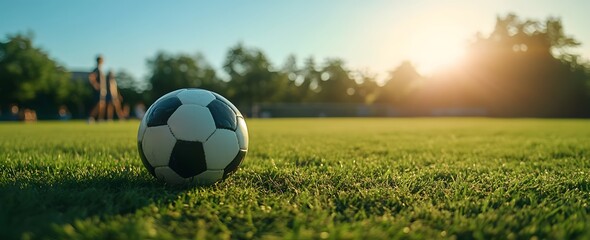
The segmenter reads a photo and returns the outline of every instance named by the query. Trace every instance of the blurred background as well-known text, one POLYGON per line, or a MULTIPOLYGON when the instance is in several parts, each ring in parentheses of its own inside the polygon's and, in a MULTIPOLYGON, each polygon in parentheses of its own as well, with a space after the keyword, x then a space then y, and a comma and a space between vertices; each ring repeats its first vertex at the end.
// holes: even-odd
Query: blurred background
POLYGON ((211 3, 196 1, 161 2, 157 1, 103 1, 99 3, 66 1, 0 1, 0 120, 87 119, 96 102, 89 79, 98 55, 104 56, 103 71, 113 71, 120 94, 123 118, 140 118, 147 107, 161 95, 179 88, 204 88, 224 95, 249 117, 436 116, 542 117, 590 117, 590 33, 588 29, 590 4, 586 1, 466 1, 367 1, 218 1, 211 3))

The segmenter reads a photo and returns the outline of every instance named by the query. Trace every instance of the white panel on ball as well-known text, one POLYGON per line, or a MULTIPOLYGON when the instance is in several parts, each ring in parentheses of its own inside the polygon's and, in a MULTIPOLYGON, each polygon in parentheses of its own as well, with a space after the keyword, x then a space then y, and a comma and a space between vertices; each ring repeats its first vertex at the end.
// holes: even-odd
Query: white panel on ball
POLYGON ((223 177, 223 170, 208 170, 194 177, 193 178, 193 182, 198 183, 196 184, 210 185, 222 179, 223 177))
POLYGON ((245 121, 242 117, 238 117, 236 133, 238 140, 238 144, 239 142, 240 149, 247 150, 248 148, 249 139, 248 136, 248 130, 245 121))
POLYGON ((187 89, 187 90, 180 93, 177 96, 183 104, 194 104, 206 107, 211 101, 215 100, 215 96, 210 92, 206 90, 198 89, 187 89))
MULTIPOLYGON (((186 90, 187 89, 179 89, 174 91, 173 91, 166 94, 158 98, 156 101, 157 103, 159 100, 166 99, 164 98, 175 96, 180 93, 186 90)), ((155 105, 155 102, 154 103, 155 105)))
POLYGON ((176 140, 170 131, 169 127, 165 125, 162 126, 148 127, 145 132, 142 143, 142 147, 147 160, 153 167, 166 166, 168 165, 171 153, 176 143, 176 140))
POLYGON ((156 177, 160 180, 172 185, 178 185, 186 183, 188 180, 182 177, 168 167, 156 167, 155 170, 156 177))
POLYGON ((238 142, 237 137, 234 131, 229 130, 225 129, 217 129, 213 135, 203 144, 205 155, 207 163, 207 168, 213 170, 223 170, 234 158, 237 154, 239 150, 239 146, 238 142))
POLYGON ((167 123, 175 137, 179 140, 205 142, 209 138, 216 128, 214 120, 208 108, 196 105, 181 105, 170 117, 167 123))
POLYGON ((147 128, 147 121, 141 121, 140 124, 138 132, 137 140, 141 142, 144 137, 145 132, 147 128))

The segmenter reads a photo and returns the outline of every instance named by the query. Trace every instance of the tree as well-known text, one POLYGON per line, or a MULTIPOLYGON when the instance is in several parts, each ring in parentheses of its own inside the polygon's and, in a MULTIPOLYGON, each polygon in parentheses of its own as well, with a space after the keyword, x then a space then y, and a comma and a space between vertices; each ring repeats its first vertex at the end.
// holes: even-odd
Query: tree
POLYGON ((308 57, 305 61, 304 65, 300 72, 302 72, 297 77, 296 81, 296 85, 298 85, 298 94, 300 101, 307 102, 311 101, 315 101, 317 97, 317 93, 321 91, 320 84, 321 78, 321 74, 315 61, 313 57, 308 57))
POLYGON ((469 47, 467 66, 468 72, 467 77, 485 89, 480 96, 494 115, 505 116, 563 117, 570 116, 581 116, 587 96, 583 90, 588 78, 584 71, 576 70, 578 66, 577 57, 569 52, 570 48, 578 46, 579 42, 572 37, 565 34, 560 19, 550 18, 543 22, 532 20, 522 20, 513 14, 509 14, 504 17, 498 17, 494 31, 488 37, 480 35, 469 47))
POLYGON ((358 96, 362 101, 362 102, 366 104, 370 104, 374 103, 377 99, 379 93, 380 87, 376 79, 376 75, 365 71, 363 72, 359 71, 355 80, 357 83, 357 88, 356 92, 358 96))
POLYGON ((0 102, 2 105, 9 104, 18 104, 33 107, 43 107, 42 111, 52 112, 56 106, 54 105, 65 103, 70 93, 75 88, 70 86, 70 80, 69 73, 61 66, 53 60, 41 49, 33 45, 31 33, 27 35, 18 34, 14 35, 8 35, 8 42, 0 42, 0 102))
POLYGON ((148 81, 151 86, 149 100, 153 101, 159 97, 171 91, 181 88, 201 88, 217 92, 223 90, 225 83, 217 77, 214 69, 207 63, 202 55, 198 54, 192 56, 185 54, 172 55, 164 52, 158 52, 155 57, 147 61, 151 74, 148 81))
POLYGON ((146 99, 145 88, 142 83, 135 79, 131 74, 124 70, 119 70, 115 75, 115 80, 116 78, 118 89, 119 87, 119 92, 123 97, 123 102, 126 104, 134 105, 141 102, 145 102, 149 99, 146 99))
POLYGON ((255 49, 250 49, 243 46, 243 44, 239 43, 228 51, 224 65, 224 69, 230 77, 227 92, 230 99, 244 110, 251 111, 255 104, 273 102, 279 101, 284 99, 284 94, 288 86, 288 77, 278 71, 273 70, 272 65, 262 51, 255 49))
POLYGON ((357 84, 354 79, 351 78, 349 70, 344 66, 344 61, 336 58, 326 60, 325 66, 321 70, 317 96, 317 101, 324 102, 360 102, 357 92, 357 84))
POLYGON ((281 87, 284 92, 279 100, 282 102, 300 102, 304 99, 305 93, 299 90, 304 78, 297 64, 297 58, 293 55, 287 56, 287 58, 279 74, 279 78, 284 78, 279 80, 282 85, 281 87))
POLYGON ((86 111, 87 107, 92 107, 96 103, 92 96, 91 88, 87 78, 78 78, 76 79, 71 79, 69 86, 69 94, 65 103, 65 104, 74 116, 75 117, 86 117, 87 112, 86 111))
POLYGON ((395 105, 400 105, 404 103, 408 98, 409 94, 416 90, 420 80, 423 78, 417 71, 415 67, 412 63, 408 61, 403 61, 397 68, 391 72, 376 101, 380 103, 395 105))

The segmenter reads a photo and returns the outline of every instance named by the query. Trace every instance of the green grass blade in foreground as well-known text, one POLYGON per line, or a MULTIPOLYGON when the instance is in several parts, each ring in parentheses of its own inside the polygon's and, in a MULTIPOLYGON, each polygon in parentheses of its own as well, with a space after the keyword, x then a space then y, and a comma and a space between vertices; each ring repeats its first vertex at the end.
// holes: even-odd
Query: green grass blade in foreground
POLYGON ((138 122, 87 125, 81 122, 41 122, 33 124, 0 123, 0 238, 161 238, 166 239, 187 238, 331 238, 335 239, 362 238, 436 238, 447 237, 484 239, 491 238, 550 238, 565 239, 589 237, 590 161, 590 120, 484 119, 442 119, 295 119, 247 120, 251 138, 249 153, 239 171, 224 182, 207 188, 172 189, 158 182, 143 168, 136 151, 136 134, 138 122))

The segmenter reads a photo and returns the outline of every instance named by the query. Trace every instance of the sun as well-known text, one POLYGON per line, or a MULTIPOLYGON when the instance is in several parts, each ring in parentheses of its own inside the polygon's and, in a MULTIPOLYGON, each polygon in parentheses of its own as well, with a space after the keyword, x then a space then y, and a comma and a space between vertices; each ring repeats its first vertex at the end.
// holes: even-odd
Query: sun
POLYGON ((445 70, 454 67, 460 63, 462 58, 465 53, 465 47, 466 41, 462 32, 459 28, 451 26, 430 26, 427 28, 417 28, 415 32, 409 36, 409 47, 408 52, 410 56, 410 60, 414 63, 419 72, 425 75, 431 75, 439 71, 445 70))

